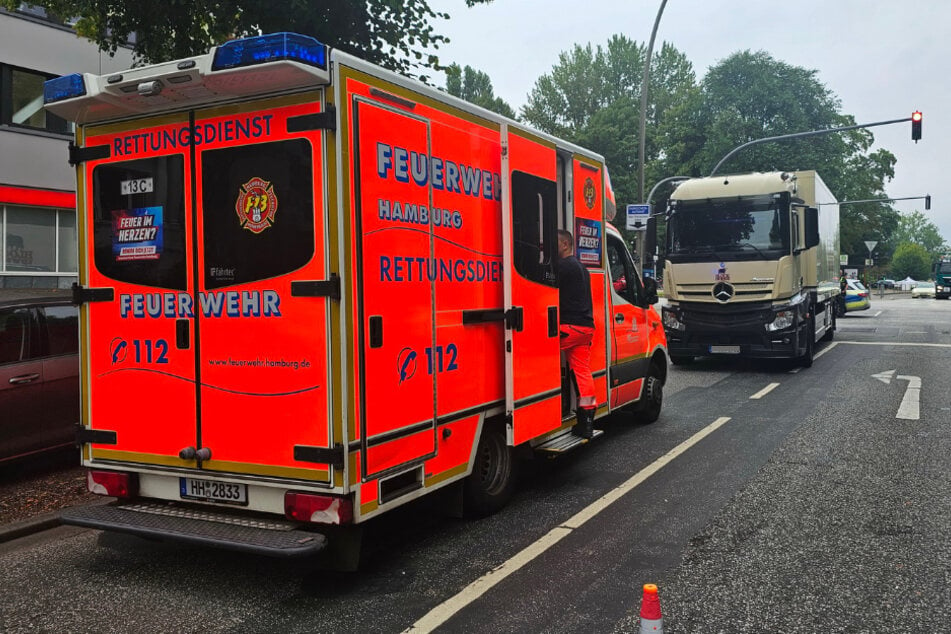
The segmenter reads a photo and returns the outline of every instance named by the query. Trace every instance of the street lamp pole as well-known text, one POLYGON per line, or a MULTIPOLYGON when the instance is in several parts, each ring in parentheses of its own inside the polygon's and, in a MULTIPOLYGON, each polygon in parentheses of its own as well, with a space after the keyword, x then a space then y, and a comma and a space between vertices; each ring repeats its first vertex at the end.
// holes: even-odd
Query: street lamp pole
POLYGON ((645 57, 641 88, 640 102, 639 153, 638 157, 639 165, 639 182, 638 197, 639 201, 645 202, 644 197, 645 180, 646 124, 646 115, 649 80, 649 75, 652 52, 658 28, 667 0, 662 0, 656 16, 645 57))
MULTIPOLYGON (((638 200, 644 202, 645 175, 646 129, 646 115, 650 67, 652 52, 658 28, 667 0, 662 0, 656 16, 646 53, 642 78, 640 100, 639 141, 638 167, 639 177, 638 200)), ((641 271, 643 271, 644 256, 643 252, 646 241, 644 237, 644 232, 637 232, 638 242, 637 252, 641 271)))

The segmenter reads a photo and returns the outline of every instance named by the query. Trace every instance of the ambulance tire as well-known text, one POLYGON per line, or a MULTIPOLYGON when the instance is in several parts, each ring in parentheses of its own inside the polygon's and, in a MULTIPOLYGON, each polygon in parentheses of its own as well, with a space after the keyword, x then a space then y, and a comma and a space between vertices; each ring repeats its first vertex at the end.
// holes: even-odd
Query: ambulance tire
POLYGON ((646 424, 654 423, 659 418, 663 403, 663 382, 660 371, 656 365, 652 362, 648 376, 645 379, 642 398, 637 404, 635 410, 635 414, 637 421, 646 424))
POLYGON ((463 507, 465 515, 471 517, 483 517, 493 514, 505 506, 512 496, 516 484, 518 463, 516 455, 512 448, 507 445, 504 427, 490 424, 484 427, 479 442, 472 471, 463 484, 463 507))

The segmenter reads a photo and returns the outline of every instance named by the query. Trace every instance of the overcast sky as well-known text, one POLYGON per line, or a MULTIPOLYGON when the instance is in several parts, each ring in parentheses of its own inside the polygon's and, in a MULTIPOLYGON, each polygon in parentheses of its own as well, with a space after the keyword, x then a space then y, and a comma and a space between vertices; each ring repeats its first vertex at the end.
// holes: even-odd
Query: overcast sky
MULTIPOLYGON (((885 186, 889 197, 932 196, 932 210, 926 213, 951 244, 951 175, 942 174, 947 165, 938 149, 951 147, 951 79, 951 2, 942 0, 801 0, 795 3, 759 0, 668 0, 659 27, 655 52, 668 40, 692 62, 699 81, 708 68, 738 50, 764 50, 780 61, 818 71, 818 78, 841 100, 843 112, 864 123, 909 117, 915 109, 923 112, 923 139, 916 144, 910 140, 910 122, 872 128, 876 147, 885 147, 897 157, 895 178, 885 186)), ((560 54, 577 44, 603 44, 617 32, 640 42, 648 41, 661 0, 496 0, 489 5, 466 8, 464 0, 429 0, 432 9, 448 12, 453 19, 435 22, 438 31, 452 39, 438 50, 441 62, 469 65, 488 74, 498 95, 518 111, 538 77, 549 72, 560 54)), ((894 204, 901 213, 924 209, 924 201, 903 201, 894 204)))

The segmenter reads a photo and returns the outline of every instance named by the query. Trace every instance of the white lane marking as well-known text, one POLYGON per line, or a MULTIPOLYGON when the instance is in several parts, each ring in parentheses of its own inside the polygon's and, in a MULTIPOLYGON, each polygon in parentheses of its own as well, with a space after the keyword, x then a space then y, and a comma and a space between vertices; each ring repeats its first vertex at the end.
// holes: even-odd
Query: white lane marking
POLYGON ((769 384, 764 388, 758 392, 749 397, 751 401, 760 399, 780 385, 780 383, 774 383, 769 384))
POLYGON ((873 318, 881 315, 883 311, 880 310, 873 315, 872 316, 873 318))
POLYGON ((905 380, 910 381, 899 407, 896 418, 910 420, 918 420, 920 417, 920 402, 921 378, 916 376, 897 375, 896 379, 905 380))
POLYGON ((833 342, 828 345, 814 355, 813 360, 817 359, 828 352, 835 347, 840 342, 833 342))
POLYGON ((528 546, 508 560, 468 585, 457 594, 438 605, 403 632, 430 632, 444 623, 455 614, 476 600, 493 587, 534 559, 633 489, 708 435, 729 421, 731 417, 721 417, 672 449, 623 483, 606 494, 528 546))
POLYGON ((951 348, 951 344, 932 343, 900 342, 877 342, 843 341, 837 342, 846 345, 868 345, 891 346, 901 346, 924 347, 951 348))
POLYGON ((930 334, 926 331, 903 331, 902 335, 903 334, 910 334, 921 335, 930 334))
POLYGON ((801 367, 796 367, 789 370, 788 373, 792 374, 796 374, 800 372, 803 368, 800 366, 801 367))

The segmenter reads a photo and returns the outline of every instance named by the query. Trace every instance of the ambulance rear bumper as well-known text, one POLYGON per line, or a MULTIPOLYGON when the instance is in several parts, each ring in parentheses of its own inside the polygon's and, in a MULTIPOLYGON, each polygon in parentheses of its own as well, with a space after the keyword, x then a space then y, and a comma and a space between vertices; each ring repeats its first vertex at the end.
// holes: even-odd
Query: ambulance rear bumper
POLYGON ((179 542, 284 558, 308 556, 322 551, 327 545, 326 535, 301 529, 299 524, 281 519, 267 519, 223 513, 205 509, 194 510, 189 507, 137 501, 101 506, 83 506, 68 508, 61 512, 61 521, 66 524, 130 534, 152 539, 179 542))

